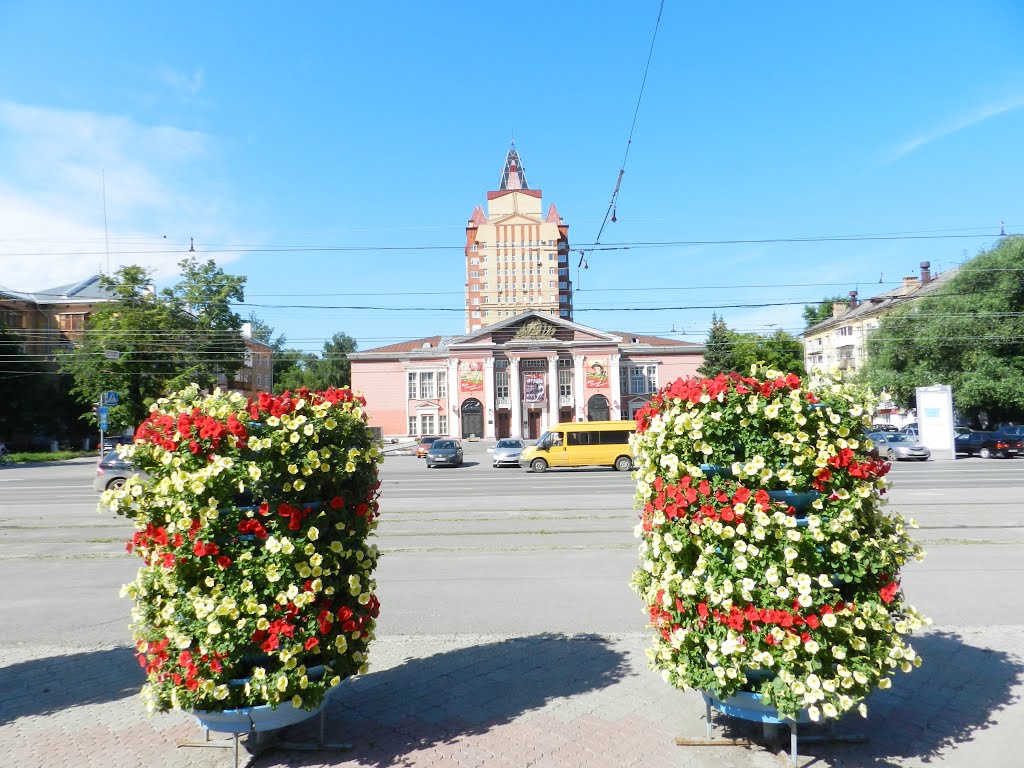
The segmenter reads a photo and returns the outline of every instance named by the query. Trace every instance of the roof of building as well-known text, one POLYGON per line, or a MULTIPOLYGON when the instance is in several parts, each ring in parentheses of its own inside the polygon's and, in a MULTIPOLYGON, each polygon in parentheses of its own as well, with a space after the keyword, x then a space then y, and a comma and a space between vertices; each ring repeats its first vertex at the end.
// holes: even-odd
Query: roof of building
POLYGON ((114 293, 109 289, 103 287, 100 282, 101 276, 97 274, 82 281, 54 287, 35 292, 21 292, 0 288, 0 296, 40 304, 85 303, 110 300, 114 298, 114 293))
MULTIPOLYGON (((448 354, 450 346, 459 349, 474 348, 474 344, 482 341, 496 331, 523 324, 541 322, 581 332, 594 338, 583 344, 603 343, 616 345, 624 349, 639 351, 646 349, 665 351, 672 349, 694 352, 702 351, 704 347, 700 344, 648 335, 602 331, 536 311, 528 311, 486 326, 471 333, 459 336, 432 336, 366 350, 348 355, 353 359, 411 355, 435 357, 448 354)), ((522 343, 531 343, 528 338, 522 343)))
POLYGON ((507 154, 498 189, 499 191, 510 190, 528 190, 529 186, 526 179, 525 172, 520 159, 513 140, 507 154))
POLYGON ((908 293, 904 285, 873 297, 860 300, 855 307, 818 323, 806 329, 801 335, 806 337, 825 331, 835 326, 842 325, 887 311, 898 305, 910 300, 919 298, 930 293, 943 286, 958 272, 959 268, 954 268, 934 276, 927 282, 919 284, 908 293))

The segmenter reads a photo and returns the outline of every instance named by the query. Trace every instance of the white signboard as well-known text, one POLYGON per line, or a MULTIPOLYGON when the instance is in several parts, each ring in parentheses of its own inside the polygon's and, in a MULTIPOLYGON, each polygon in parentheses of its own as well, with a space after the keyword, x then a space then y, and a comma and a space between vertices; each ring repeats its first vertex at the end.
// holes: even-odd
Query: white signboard
POLYGON ((951 386, 946 385, 935 385, 927 387, 918 387, 916 391, 919 440, 931 450, 932 458, 938 460, 951 460, 955 458, 954 430, 952 392, 951 386))

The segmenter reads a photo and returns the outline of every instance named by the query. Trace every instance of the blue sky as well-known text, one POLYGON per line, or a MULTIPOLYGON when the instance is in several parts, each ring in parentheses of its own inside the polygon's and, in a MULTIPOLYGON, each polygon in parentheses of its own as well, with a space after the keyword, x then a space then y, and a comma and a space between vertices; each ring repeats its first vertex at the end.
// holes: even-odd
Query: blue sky
MULTIPOLYGON (((658 11, 658 2, 389 3, 280 5, 182 2, 158 5, 0 2, 0 286, 34 291, 131 262, 146 265, 166 284, 193 237, 197 252, 248 278, 247 305, 296 346, 317 351, 334 332, 347 332, 365 349, 405 339, 463 332, 464 226, 474 207, 496 186, 510 139, 514 137, 530 181, 569 223, 572 248, 593 244, 622 162, 658 11), (311 307, 384 306, 384 311, 311 307)), ((928 259, 934 271, 946 270, 993 243, 1004 220, 1007 232, 1024 232, 1024 5, 1014 0, 888 3, 688 3, 666 0, 613 222, 600 241, 631 248, 588 253, 586 271, 574 270, 576 321, 597 327, 703 341, 714 311, 739 330, 801 329, 800 303, 855 289, 864 297, 888 289, 928 259), (912 234, 909 239, 723 243, 879 233, 912 234)))

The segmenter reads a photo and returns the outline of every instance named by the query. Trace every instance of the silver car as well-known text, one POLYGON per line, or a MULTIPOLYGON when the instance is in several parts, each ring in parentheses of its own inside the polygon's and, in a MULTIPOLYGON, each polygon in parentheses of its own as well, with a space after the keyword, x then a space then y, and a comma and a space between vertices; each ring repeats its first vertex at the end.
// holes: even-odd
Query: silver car
POLYGON ((122 488, 129 477, 138 475, 143 479, 149 476, 119 456, 117 450, 111 450, 97 464, 94 486, 96 491, 101 492, 110 489, 122 488))
POLYGON ((917 438, 901 433, 893 433, 875 432, 868 435, 881 458, 886 458, 891 461, 900 460, 916 460, 925 461, 930 458, 930 450, 919 442, 917 438))
POLYGON ((519 466, 520 457, 525 447, 525 443, 522 439, 504 438, 498 441, 492 455, 493 467, 510 466, 519 466))

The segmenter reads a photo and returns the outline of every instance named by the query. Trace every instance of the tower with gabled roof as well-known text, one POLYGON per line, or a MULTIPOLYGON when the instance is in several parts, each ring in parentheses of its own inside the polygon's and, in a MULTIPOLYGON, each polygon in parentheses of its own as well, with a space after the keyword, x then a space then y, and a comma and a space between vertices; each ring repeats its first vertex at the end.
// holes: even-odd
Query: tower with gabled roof
POLYGON ((572 321, 572 286, 569 276, 568 229, 553 203, 543 215, 541 190, 530 189, 520 156, 513 140, 507 153, 497 189, 487 193, 487 210, 478 205, 473 211, 466 228, 466 329, 468 333, 526 311, 536 311, 572 321))

